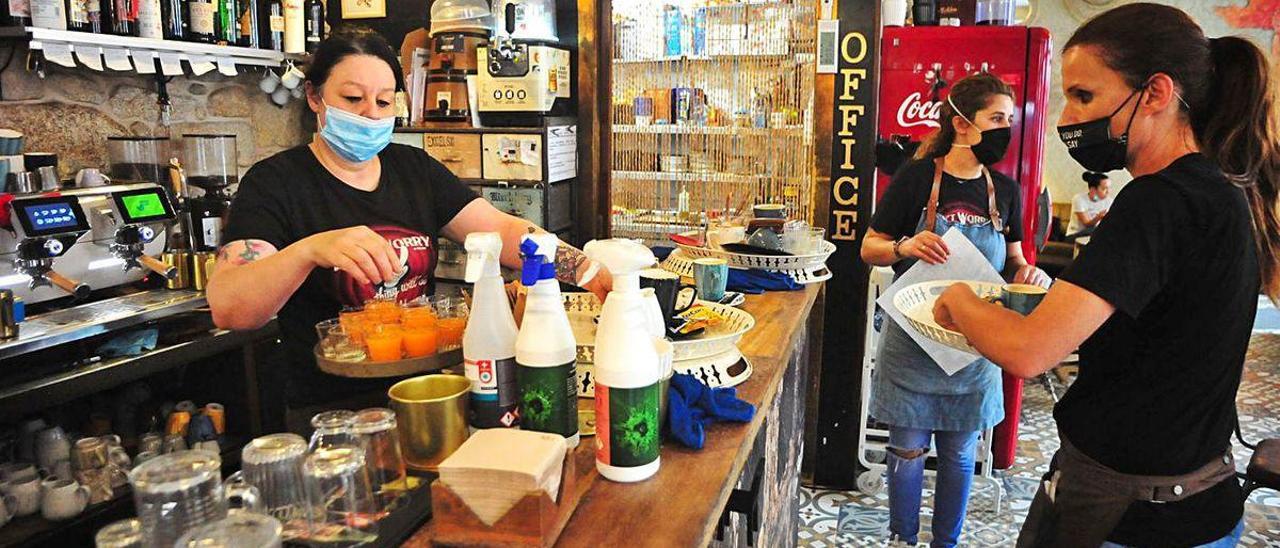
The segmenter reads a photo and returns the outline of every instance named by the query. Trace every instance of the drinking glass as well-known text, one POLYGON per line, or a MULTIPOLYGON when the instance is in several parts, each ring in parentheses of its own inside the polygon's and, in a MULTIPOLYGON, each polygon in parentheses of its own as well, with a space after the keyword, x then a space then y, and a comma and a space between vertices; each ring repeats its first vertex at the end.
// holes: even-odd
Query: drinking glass
POLYGON ((401 359, 403 354, 403 331, 399 323, 383 323, 366 328, 365 337, 369 360, 375 361, 391 361, 401 359))
POLYGON ((436 312, 438 335, 437 343, 439 351, 455 350, 460 347, 468 316, 469 310, 464 299, 460 297, 434 297, 433 304, 436 312))
POLYGON ((346 306, 339 312, 339 322, 345 333, 358 345, 363 345, 363 327, 366 320, 366 316, 363 307, 358 307, 346 306))
POLYGON ((316 326, 321 352, 326 358, 342 361, 363 361, 366 357, 365 348, 351 337, 339 319, 332 319, 318 323, 316 326))
POLYGON ((351 422, 356 414, 349 410, 333 410, 316 414, 311 420, 311 425, 314 429, 308 447, 311 452, 320 448, 344 445, 356 445, 358 442, 351 430, 351 422))
POLYGON ((404 494, 407 488, 405 463, 400 445, 396 419, 394 412, 385 408, 369 408, 357 412, 352 423, 352 429, 364 451, 367 472, 379 504, 379 511, 388 512, 394 507, 394 503, 404 494))
POLYGON ((175 548, 278 548, 282 546, 282 525, 278 520, 270 516, 249 512, 231 511, 226 518, 203 525, 188 532, 175 544, 175 548))
POLYGON ((376 539, 378 506, 365 467, 364 451, 357 445, 341 445, 316 449, 303 461, 303 474, 309 503, 312 508, 312 517, 310 542, 329 543, 337 542, 355 544, 362 540, 369 541, 376 539))
POLYGON ((143 548, 144 532, 140 521, 136 519, 125 519, 108 525, 99 530, 95 536, 95 548, 143 548))
POLYGON ((826 229, 819 227, 811 227, 809 230, 809 254, 816 253, 821 249, 821 244, 825 239, 826 229))
POLYGON ((405 356, 410 358, 428 356, 437 352, 438 338, 437 320, 434 307, 427 300, 417 300, 402 307, 401 324, 403 335, 403 347, 405 356))
POLYGON ((146 546, 169 547, 191 528, 226 517, 228 508, 220 475, 221 463, 218 455, 204 451, 190 450, 161 455, 140 465, 130 472, 130 477, 137 516, 142 525, 146 546))
POLYGON ((366 314, 380 323, 399 323, 400 319, 400 310, 395 300, 372 300, 364 304, 364 309, 366 314))
POLYGON ((308 449, 308 442, 300 436, 290 433, 279 433, 260 437, 253 440, 242 449, 242 473, 245 481, 255 486, 260 492, 263 512, 277 519, 283 526, 288 539, 306 530, 310 518, 303 483, 301 466, 308 449))

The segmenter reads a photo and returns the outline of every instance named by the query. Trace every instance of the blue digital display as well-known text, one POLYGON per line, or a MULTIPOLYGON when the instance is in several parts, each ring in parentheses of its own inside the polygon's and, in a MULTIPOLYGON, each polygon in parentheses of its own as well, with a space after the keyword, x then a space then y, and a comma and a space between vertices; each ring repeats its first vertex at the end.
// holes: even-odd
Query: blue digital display
POLYGON ((81 222, 77 217, 75 212, 68 203, 50 203, 46 204, 27 205, 22 208, 31 228, 40 233, 57 231, 64 229, 75 229, 81 226, 81 222))

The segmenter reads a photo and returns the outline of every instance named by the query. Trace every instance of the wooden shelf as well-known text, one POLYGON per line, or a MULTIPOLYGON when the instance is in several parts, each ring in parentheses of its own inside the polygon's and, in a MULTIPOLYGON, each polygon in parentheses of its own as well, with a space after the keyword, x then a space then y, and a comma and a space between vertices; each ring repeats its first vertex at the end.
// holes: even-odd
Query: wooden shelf
POLYGON ((238 66, 255 66, 278 67, 289 61, 304 63, 310 56, 303 54, 287 54, 271 50, 224 45, 134 37, 29 27, 0 27, 0 38, 29 40, 30 49, 44 51, 46 60, 64 66, 73 67, 80 65, 96 70, 134 71, 145 74, 154 72, 154 59, 161 59, 161 69, 166 76, 174 76, 187 72, 181 66, 185 61, 191 74, 199 75, 215 70, 225 75, 236 75, 238 66), (146 68, 138 70, 140 64, 146 68))
POLYGON ((611 127, 614 134, 647 134, 670 135, 725 135, 770 136, 778 135, 793 136, 804 136, 804 125, 789 125, 781 127, 767 127, 763 128, 751 127, 675 125, 668 124, 638 125, 616 124, 611 127))
POLYGON ((665 57, 650 59, 613 59, 612 64, 617 65, 648 65, 670 63, 697 63, 720 62, 767 61, 785 61, 794 58, 797 54, 787 53, 773 53, 771 54, 723 54, 696 56, 665 57))

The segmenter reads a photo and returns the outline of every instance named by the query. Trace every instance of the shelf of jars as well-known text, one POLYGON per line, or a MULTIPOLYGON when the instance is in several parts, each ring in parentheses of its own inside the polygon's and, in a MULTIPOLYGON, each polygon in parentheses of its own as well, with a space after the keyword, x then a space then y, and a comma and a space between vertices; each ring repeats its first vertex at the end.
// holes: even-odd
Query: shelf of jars
POLYGON ((0 28, 0 38, 27 39, 31 50, 40 50, 47 61, 67 67, 83 66, 95 70, 131 71, 143 74, 157 73, 157 67, 165 76, 177 76, 185 73, 183 63, 197 76, 215 70, 224 75, 235 76, 240 66, 252 66, 279 67, 287 61, 304 62, 307 56, 303 54, 288 54, 273 50, 244 47, 72 31, 27 26, 0 28))

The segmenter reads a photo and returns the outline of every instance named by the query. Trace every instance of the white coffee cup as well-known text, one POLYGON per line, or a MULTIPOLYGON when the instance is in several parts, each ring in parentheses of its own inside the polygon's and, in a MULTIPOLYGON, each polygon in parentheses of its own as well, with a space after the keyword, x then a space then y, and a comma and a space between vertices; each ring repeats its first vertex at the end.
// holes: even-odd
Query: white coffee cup
POLYGON ((12 509, 14 514, 18 516, 30 515, 40 510, 42 495, 41 482, 37 477, 23 480, 8 481, 0 485, 0 492, 6 497, 13 497, 14 505, 12 509))
POLYGON ((259 83, 259 87, 261 91, 267 94, 273 93, 279 86, 281 82, 280 76, 276 74, 273 70, 268 69, 262 79, 259 83))
POLYGON ((30 463, 7 463, 0 466, 0 482, 19 481, 36 478, 39 476, 36 466, 30 463))
POLYGON ((110 184, 110 178, 104 174, 97 168, 83 168, 77 174, 75 178, 77 188, 85 188, 101 186, 110 184))
POLYGON ((80 514, 87 505, 90 495, 88 488, 70 479, 64 479, 45 486, 41 507, 42 515, 45 519, 53 521, 69 519, 80 514))
POLYGON ((0 527, 1 527, 16 516, 17 498, 10 495, 0 496, 0 527))
POLYGON ((290 98, 290 90, 284 87, 280 87, 273 92, 270 97, 273 103, 279 106, 283 106, 287 104, 290 98))
POLYGON ((290 90, 291 90, 299 86, 305 77, 305 73, 292 64, 281 77, 281 85, 290 90))

